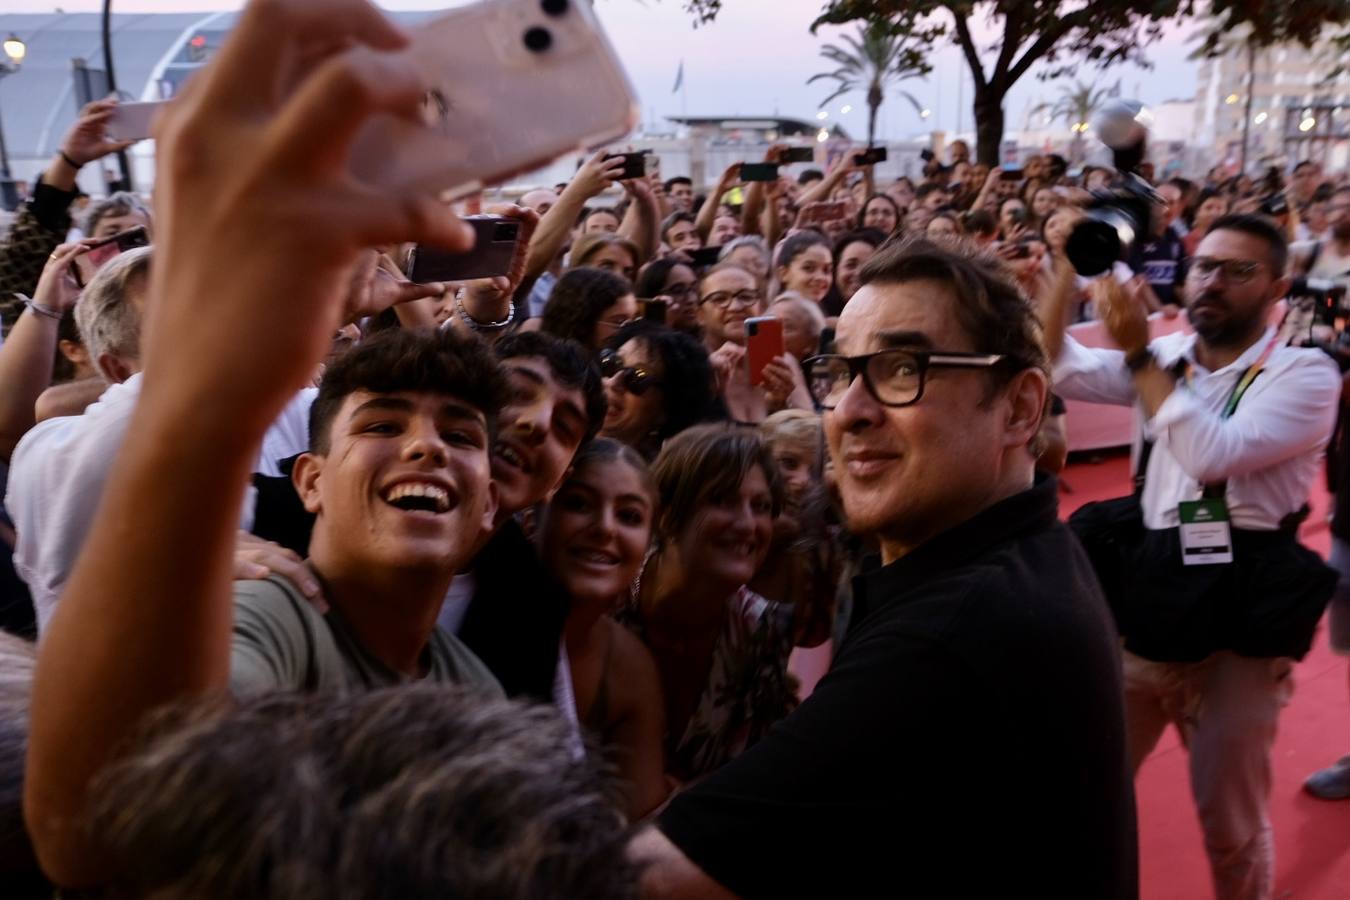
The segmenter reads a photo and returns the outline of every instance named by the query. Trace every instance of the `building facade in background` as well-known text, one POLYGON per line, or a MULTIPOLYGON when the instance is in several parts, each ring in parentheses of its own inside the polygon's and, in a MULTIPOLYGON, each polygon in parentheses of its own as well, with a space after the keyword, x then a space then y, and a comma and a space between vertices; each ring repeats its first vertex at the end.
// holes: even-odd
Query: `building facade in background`
POLYGON ((1258 164, 1280 164, 1286 171, 1301 159, 1313 159, 1334 171, 1350 165, 1350 68, 1331 78, 1330 74, 1345 62, 1330 43, 1325 41, 1308 50, 1299 45, 1283 45, 1257 51, 1253 62, 1245 48, 1238 47, 1217 58, 1201 61, 1196 96, 1197 142, 1212 146, 1229 165, 1236 165, 1241 153, 1241 139, 1249 89, 1252 97, 1248 142, 1249 169, 1258 164))

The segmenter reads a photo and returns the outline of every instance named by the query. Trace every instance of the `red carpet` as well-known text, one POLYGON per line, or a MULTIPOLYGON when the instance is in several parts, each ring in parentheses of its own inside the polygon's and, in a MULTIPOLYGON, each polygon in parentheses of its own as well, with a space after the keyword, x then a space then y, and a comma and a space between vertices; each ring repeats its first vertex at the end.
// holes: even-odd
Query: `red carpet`
MULTIPOLYGON (((1310 655, 1296 668, 1297 687, 1292 702, 1283 715, 1275 751, 1272 811, 1277 850, 1276 898, 1288 900, 1345 900, 1350 897, 1350 800, 1331 803, 1316 800, 1303 793, 1300 785, 1307 774, 1350 752, 1350 694, 1347 687, 1346 661, 1329 652, 1324 631, 1310 655)), ((1199 900, 1212 896, 1207 862, 1190 796, 1186 753, 1171 729, 1141 771, 1137 784, 1143 900, 1199 900)), ((1097 462, 1086 460, 1073 462, 1062 479, 1072 491, 1061 494, 1061 513, 1066 516, 1083 503, 1123 494, 1129 489, 1127 455, 1113 452, 1097 462)), ((1314 512, 1301 532, 1304 543, 1326 555, 1330 541, 1326 518, 1328 497, 1319 490, 1313 500, 1314 512)))

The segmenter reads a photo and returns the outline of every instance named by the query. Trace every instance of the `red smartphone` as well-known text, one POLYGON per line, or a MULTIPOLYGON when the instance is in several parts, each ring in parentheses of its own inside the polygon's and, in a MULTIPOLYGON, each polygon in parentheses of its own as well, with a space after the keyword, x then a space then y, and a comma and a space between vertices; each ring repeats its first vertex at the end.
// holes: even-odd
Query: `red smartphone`
POLYGON ((745 325, 747 336, 747 360, 749 368, 749 377, 751 385, 760 385, 764 383, 764 370, 767 365, 785 352, 782 321, 774 317, 754 317, 746 320, 745 325))

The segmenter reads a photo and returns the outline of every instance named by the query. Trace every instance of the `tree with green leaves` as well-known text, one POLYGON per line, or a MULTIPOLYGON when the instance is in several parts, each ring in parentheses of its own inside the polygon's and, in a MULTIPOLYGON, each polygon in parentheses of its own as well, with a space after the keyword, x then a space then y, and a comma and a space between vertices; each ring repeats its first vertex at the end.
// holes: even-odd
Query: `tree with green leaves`
MULTIPOLYGON (((945 37, 960 47, 973 75, 978 161, 996 165, 1004 128, 1004 101, 1010 89, 1039 61, 1046 64, 1042 79, 1073 74, 1083 61, 1102 68, 1127 60, 1146 65, 1142 50, 1160 35, 1163 23, 1181 13, 1193 11, 1195 0, 1118 0, 1084 3, 1079 0, 825 0, 825 7, 812 27, 861 21, 874 24, 921 46, 932 46, 945 37), (1001 23, 1001 33, 989 48, 978 47, 969 20, 983 16, 993 23, 1001 23), (986 55, 993 58, 992 68, 986 69, 986 55)), ((685 7, 703 23, 714 20, 723 0, 685 0, 685 7)), ((1248 0, 1249 5, 1259 6, 1258 0, 1248 0)), ((1322 4, 1333 0, 1312 0, 1322 4)))
MULTIPOLYGON (((867 144, 873 146, 877 116, 889 86, 913 77, 920 77, 932 70, 924 58, 923 52, 889 30, 874 23, 859 25, 857 36, 846 34, 842 36, 843 46, 828 44, 821 49, 821 55, 837 67, 832 71, 817 74, 808 79, 807 84, 826 79, 835 81, 836 90, 821 103, 822 107, 841 95, 865 89, 868 110, 867 144)), ((899 91, 918 111, 923 106, 911 93, 899 91)))
POLYGON ((1083 160, 1083 139, 1092 115, 1112 93, 1106 88, 1099 89, 1091 85, 1075 80, 1074 84, 1061 86, 1061 96, 1053 103, 1042 103, 1033 109, 1033 114, 1047 111, 1050 121, 1061 120, 1072 129, 1073 135, 1070 152, 1070 161, 1075 164, 1083 160))

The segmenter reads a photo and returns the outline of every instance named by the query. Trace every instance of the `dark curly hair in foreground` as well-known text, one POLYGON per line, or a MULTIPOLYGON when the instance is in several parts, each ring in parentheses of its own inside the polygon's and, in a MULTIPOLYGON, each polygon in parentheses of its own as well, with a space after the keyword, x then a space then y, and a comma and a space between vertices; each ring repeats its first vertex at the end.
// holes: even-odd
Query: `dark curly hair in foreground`
POLYGON ((590 756, 577 753, 560 716, 550 707, 487 699, 443 685, 417 684, 350 695, 273 695, 237 702, 227 699, 175 708, 155 715, 142 739, 96 781, 91 825, 113 852, 121 873, 113 895, 295 900, 389 898, 635 898, 637 873, 624 854, 629 833, 603 775, 590 756))

